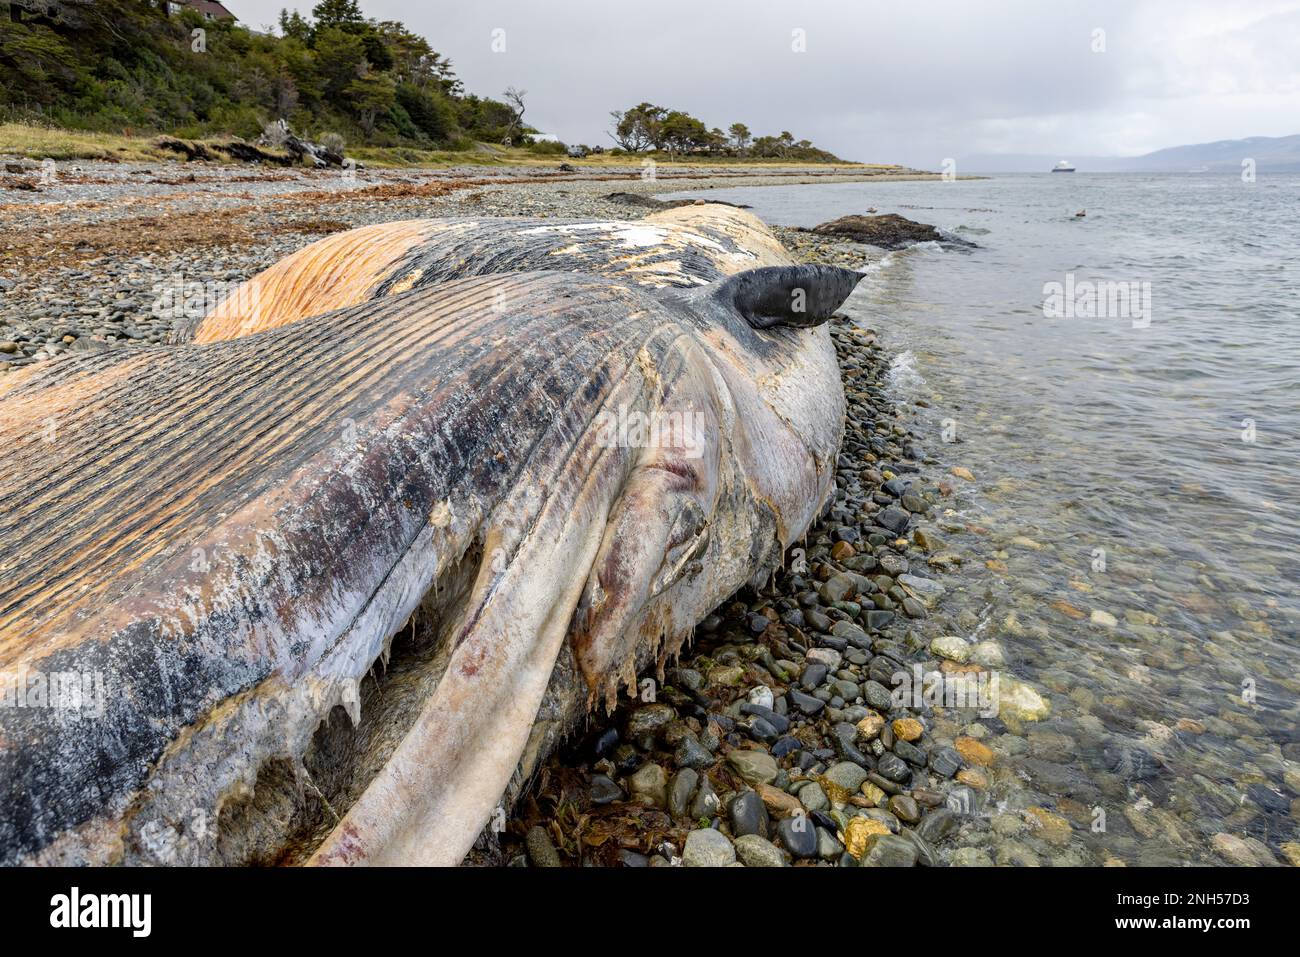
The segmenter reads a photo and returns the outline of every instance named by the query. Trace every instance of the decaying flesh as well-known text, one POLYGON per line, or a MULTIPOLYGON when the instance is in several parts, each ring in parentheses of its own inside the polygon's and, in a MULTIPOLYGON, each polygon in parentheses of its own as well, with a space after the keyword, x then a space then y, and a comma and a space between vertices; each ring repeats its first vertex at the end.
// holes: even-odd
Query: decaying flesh
POLYGON ((0 706, 0 860, 35 863, 233 863, 310 859, 316 863, 458 863, 539 743, 539 712, 556 720, 612 695, 652 656, 664 661, 714 606, 773 564, 811 522, 830 493, 844 406, 826 329, 800 327, 824 319, 858 279, 840 269, 760 269, 690 291, 648 291, 613 278, 534 271, 450 280, 227 340, 52 360, 0 394, 0 671, 103 676, 102 713, 0 706), (414 616, 426 638, 418 665, 372 694, 361 685, 414 616), (664 427, 653 445, 611 441, 609 425, 641 414, 664 427), (351 730, 327 722, 336 709, 351 716, 351 730), (806 313, 788 310, 793 294, 808 295, 806 313))

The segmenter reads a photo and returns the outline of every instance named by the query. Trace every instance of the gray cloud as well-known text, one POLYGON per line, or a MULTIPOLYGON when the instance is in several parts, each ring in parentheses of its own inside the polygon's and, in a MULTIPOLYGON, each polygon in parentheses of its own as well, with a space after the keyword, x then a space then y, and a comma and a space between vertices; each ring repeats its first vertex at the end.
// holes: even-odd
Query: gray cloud
POLYGON ((742 120, 758 133, 790 131, 849 158, 937 168, 945 158, 977 153, 1134 154, 1181 143, 1300 131, 1300 0, 1149 0, 1143 3, 1011 0, 995 3, 944 2, 884 4, 850 0, 657 0, 653 3, 612 3, 607 0, 479 0, 428 5, 390 0, 361 0, 367 16, 402 20, 451 58, 469 90, 494 96, 510 84, 528 90, 528 121, 571 142, 608 143, 608 113, 645 100, 689 111, 715 127, 742 120), (505 53, 491 50, 494 29, 505 30, 505 53), (806 53, 791 49, 794 30, 804 30, 806 53), (1098 30, 1104 30, 1104 52, 1094 52, 1098 30))

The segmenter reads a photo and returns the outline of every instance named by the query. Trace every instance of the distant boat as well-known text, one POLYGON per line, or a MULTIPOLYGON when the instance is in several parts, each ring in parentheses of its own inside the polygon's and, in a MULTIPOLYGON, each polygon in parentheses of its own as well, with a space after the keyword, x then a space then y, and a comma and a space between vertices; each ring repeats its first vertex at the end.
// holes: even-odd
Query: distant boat
POLYGON ((1063 159, 1056 164, 1051 171, 1055 173, 1066 172, 1075 172, 1075 167, 1066 160, 1063 159))

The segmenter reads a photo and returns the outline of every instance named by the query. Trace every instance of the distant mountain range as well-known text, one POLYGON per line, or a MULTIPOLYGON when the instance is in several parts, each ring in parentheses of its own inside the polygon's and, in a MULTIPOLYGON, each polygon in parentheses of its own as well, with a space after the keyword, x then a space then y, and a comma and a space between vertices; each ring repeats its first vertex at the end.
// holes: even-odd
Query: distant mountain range
MULTIPOLYGON (((1300 134, 1282 137, 1254 137, 1172 147, 1135 157, 1066 156, 1079 172, 1241 172, 1243 159, 1254 159, 1256 172, 1300 172, 1300 134)), ((1048 172, 1063 157, 1057 155, 1010 154, 983 154, 957 158, 958 173, 1001 172, 1048 172)))

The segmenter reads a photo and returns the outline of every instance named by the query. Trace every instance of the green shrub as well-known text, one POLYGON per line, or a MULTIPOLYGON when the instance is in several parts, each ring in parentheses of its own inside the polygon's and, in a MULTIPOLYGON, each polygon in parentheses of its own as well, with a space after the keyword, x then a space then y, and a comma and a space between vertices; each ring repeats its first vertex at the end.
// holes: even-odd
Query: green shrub
POLYGON ((525 147, 529 152, 541 155, 564 155, 568 152, 565 144, 557 142, 541 141, 543 142, 530 142, 525 147))

